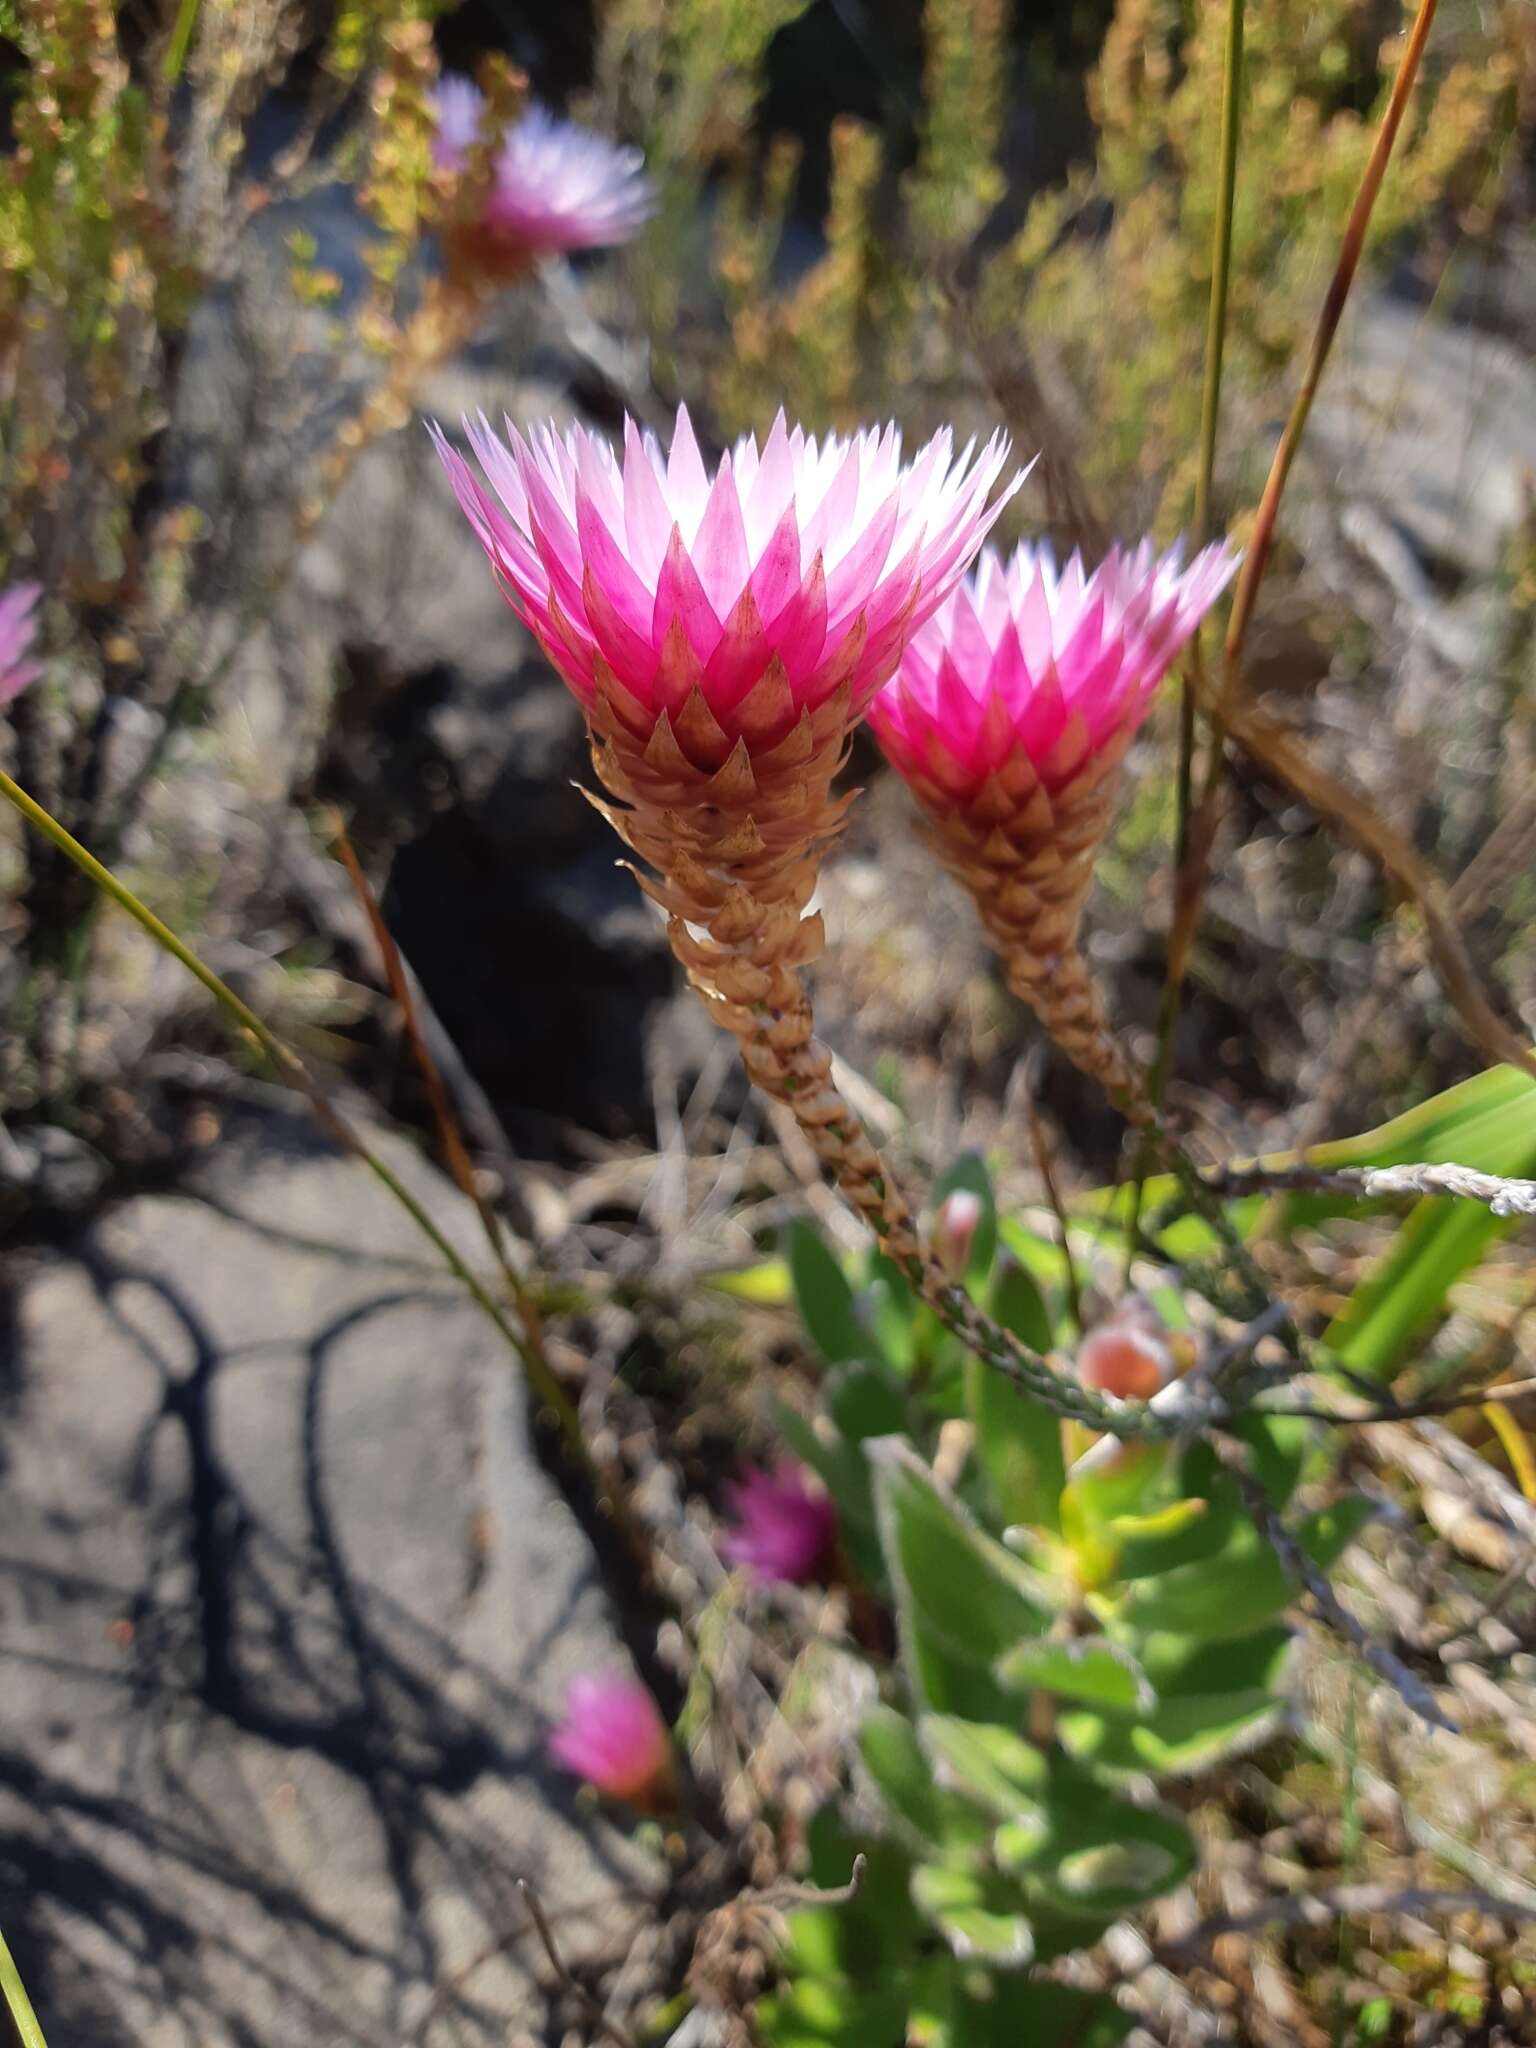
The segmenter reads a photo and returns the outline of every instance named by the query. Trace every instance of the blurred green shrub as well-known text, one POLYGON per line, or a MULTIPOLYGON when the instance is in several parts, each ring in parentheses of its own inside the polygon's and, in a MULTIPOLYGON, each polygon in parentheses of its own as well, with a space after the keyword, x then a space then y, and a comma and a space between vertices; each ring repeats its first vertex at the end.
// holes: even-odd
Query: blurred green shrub
MULTIPOLYGON (((358 440, 345 416, 363 406, 367 359, 396 356, 414 313, 410 263, 445 196, 433 163, 431 0, 360 0, 317 17, 304 0, 171 0, 129 16, 106 0, 31 0, 0 27, 22 61, 11 77, 13 149, 0 159, 0 575, 44 584, 49 676, 12 707, 5 737, 21 781, 110 861, 139 815, 147 788, 177 762, 176 744, 279 591, 298 546, 358 440), (201 309, 233 322, 241 266, 263 314, 262 333, 235 338, 253 349, 248 420, 229 419, 228 504, 185 481, 189 380, 208 371, 188 334, 201 309), (261 216, 338 177, 350 185, 365 223, 360 250, 367 277, 343 326, 335 310, 343 287, 302 227, 278 243, 261 216), (251 173, 251 122, 304 51, 314 83, 296 135, 259 177, 251 173), (241 470, 261 421, 287 448, 258 505, 243 503, 241 470), (344 139, 321 159, 315 144, 333 121, 344 139), (329 442, 344 460, 319 462, 329 442)), ((0 1062, 0 1103, 59 1105, 74 1086, 96 896, 52 850, 18 834, 4 861, 18 879, 10 1021, 0 1062)))
MULTIPOLYGON (((637 257, 661 372, 712 398, 723 433, 761 425, 780 404, 817 427, 897 411, 915 427, 938 415, 1002 410, 1030 449, 1059 440, 1114 524, 1172 530, 1187 519, 1192 495, 1217 161, 1224 0, 1119 0, 1088 87, 1094 153, 1060 184, 1036 194, 1011 233, 1004 163, 1011 105, 1027 123, 1056 88, 1038 51, 1020 62, 1009 0, 926 0, 917 162, 898 178, 886 136, 846 116, 832 134, 830 196, 819 255, 796 269, 786 240, 798 167, 794 140, 753 134, 769 45, 801 0, 619 0, 604 18, 605 87, 641 110, 652 160, 675 195, 637 257), (725 321, 714 337, 680 334, 689 226, 711 180, 719 186, 712 270, 725 321)), ((1256 0, 1248 7, 1244 113, 1229 325, 1227 446, 1241 448, 1266 416, 1306 334, 1402 43, 1382 37, 1379 0, 1256 0)), ((1443 208, 1472 205, 1498 167, 1515 118, 1518 25, 1499 16, 1458 28, 1412 110, 1371 229, 1373 249, 1433 222, 1443 208)), ((1066 525, 1083 525, 1082 507, 1066 506, 1066 525)))

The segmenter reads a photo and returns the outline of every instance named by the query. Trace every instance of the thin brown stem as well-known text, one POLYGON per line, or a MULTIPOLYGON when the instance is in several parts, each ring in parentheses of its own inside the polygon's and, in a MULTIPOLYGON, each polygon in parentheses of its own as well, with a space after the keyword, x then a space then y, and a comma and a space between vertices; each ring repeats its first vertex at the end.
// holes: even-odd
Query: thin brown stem
POLYGON ((376 896, 358 860, 341 814, 332 808, 329 818, 338 853, 379 948, 382 965, 428 1097, 443 1155, 455 1182, 474 1205, 487 1241, 507 1283, 531 1347, 543 1352, 542 1323, 538 1308, 509 1254, 501 1222, 485 1195, 463 1139, 437 1065, 430 1052, 421 1025, 410 974, 384 918, 376 896))
POLYGON ((1272 464, 1236 589, 1225 645, 1224 693, 1234 693, 1239 685, 1241 657, 1256 598, 1270 556, 1280 504, 1363 252, 1370 221, 1412 91, 1437 9, 1438 0, 1420 0, 1401 63, 1347 223, 1336 268, 1325 297, 1301 384, 1272 464))
POLYGON ((579 2003, 599 2035, 615 2043, 617 2048, 640 2048, 635 2036, 612 2019, 592 1993, 573 1976, 563 1959, 538 1892, 528 1879, 519 1879, 516 1888, 529 1913, 546 1956, 559 1982, 579 2003))

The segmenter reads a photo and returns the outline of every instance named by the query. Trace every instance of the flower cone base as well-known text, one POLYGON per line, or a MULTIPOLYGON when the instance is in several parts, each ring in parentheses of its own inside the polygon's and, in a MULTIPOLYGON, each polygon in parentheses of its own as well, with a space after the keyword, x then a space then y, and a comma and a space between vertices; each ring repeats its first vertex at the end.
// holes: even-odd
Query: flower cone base
POLYGON ((766 748, 726 736, 696 691, 671 715, 663 714, 643 737, 624 716, 619 692, 602 687, 589 716, 594 768, 615 804, 592 798, 627 845, 657 873, 635 871, 640 887, 667 913, 669 940, 693 987, 716 1022, 737 1037, 750 1080, 791 1112, 825 1170, 896 1258, 922 1259, 910 1213, 860 1123, 833 1084, 831 1054, 815 1040, 812 1008, 800 972, 825 946, 821 917, 807 911, 825 850, 840 834, 857 791, 833 797, 830 786, 848 756, 847 687, 801 716, 766 748))
POLYGON ((994 777, 964 806, 937 790, 917 783, 938 857, 974 898, 988 938, 1001 959, 1009 988, 1027 1003, 1068 1058, 1101 1086, 1134 1124, 1146 1124, 1152 1115, 1140 1083, 1112 1033, 1100 992, 1083 958, 1078 935, 1095 860, 1109 827, 1120 749, 1112 749, 1059 790, 1051 791, 1020 762, 1008 778, 994 777))

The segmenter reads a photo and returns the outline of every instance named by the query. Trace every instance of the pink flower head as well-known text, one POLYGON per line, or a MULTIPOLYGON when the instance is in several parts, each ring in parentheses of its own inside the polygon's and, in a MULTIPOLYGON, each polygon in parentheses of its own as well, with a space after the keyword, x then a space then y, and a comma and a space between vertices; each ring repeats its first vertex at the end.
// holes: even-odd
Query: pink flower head
POLYGON ((724 1489, 736 1526, 719 1547, 726 1562, 745 1567, 760 1581, 808 1582, 822 1576, 831 1562, 837 1527, 836 1507, 824 1493, 811 1490, 801 1467, 793 1461, 781 1461, 770 1472, 748 1467, 743 1479, 724 1489))
POLYGON ((41 673, 41 664, 27 659, 36 629, 35 611, 42 589, 35 583, 19 583, 0 596, 0 707, 4 706, 41 673))
POLYGON ((896 426, 819 439, 777 417, 763 444, 746 435, 708 471, 685 406, 679 408, 669 452, 627 420, 623 456, 581 426, 536 428, 527 440, 508 423, 510 447, 483 420, 465 428, 491 490, 437 431, 438 451, 509 601, 583 705, 590 709, 600 687, 620 719, 643 741, 661 717, 692 707, 716 766, 739 738, 754 749, 770 747, 846 685, 852 723, 894 671, 910 633, 945 602, 1012 489, 986 503, 1009 450, 997 433, 977 456, 970 444, 957 456, 946 428, 905 464, 896 426))
MULTIPOLYGON (((481 225, 499 238, 532 254, 614 246, 631 240, 656 207, 655 189, 644 173, 641 153, 558 117, 539 104, 530 104, 508 129, 495 154, 481 225)), ((438 85, 436 160, 443 169, 457 171, 481 135, 486 99, 469 79, 448 73, 438 85)))
POLYGON ((1131 553, 1114 547, 1090 576, 1076 552, 1059 573, 1048 549, 1021 546, 1006 565, 993 549, 984 549, 975 573, 908 647, 899 672, 871 708, 870 721, 897 772, 944 799, 965 803, 996 778, 1008 799, 1041 785, 1053 795, 1106 753, 1118 761, 1168 667, 1234 573, 1237 561, 1219 544, 1206 549, 1185 569, 1178 547, 1158 559, 1146 540, 1131 553))
POLYGON ((549 1742, 550 1752, 559 1763, 612 1798, 650 1809, 665 1808, 675 1787, 675 1762, 670 1737, 649 1691, 635 1679, 617 1674, 584 1675, 574 1678, 568 1688, 566 1717, 549 1742))

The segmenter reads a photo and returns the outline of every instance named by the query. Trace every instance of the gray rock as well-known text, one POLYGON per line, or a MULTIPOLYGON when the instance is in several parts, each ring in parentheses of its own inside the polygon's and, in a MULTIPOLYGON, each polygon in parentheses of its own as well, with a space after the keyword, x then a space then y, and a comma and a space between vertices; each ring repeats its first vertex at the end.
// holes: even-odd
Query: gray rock
MULTIPOLYGON (((18 1279, 11 1313, 0 1294, 0 1437, 7 1514, 1 1575, 0 1916, 52 2039, 91 2048, 184 2044, 552 2042, 562 2037, 513 1887, 521 1875, 537 1881, 570 1962, 595 1969, 623 1956, 658 1884, 656 1868, 546 1760, 545 1739, 575 1670, 624 1664, 584 1533, 529 1449, 516 1368, 367 1169, 323 1149, 302 1124, 274 1116, 236 1128, 182 1195, 136 1197, 18 1279)), ((481 1252, 467 1206, 398 1138, 377 1143, 472 1258, 481 1252)))

